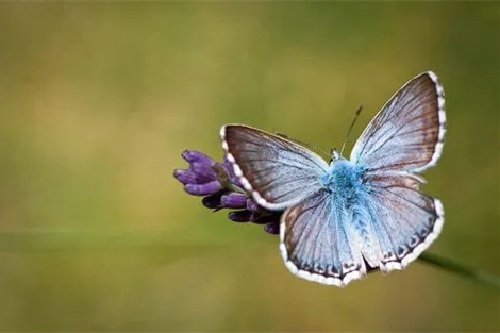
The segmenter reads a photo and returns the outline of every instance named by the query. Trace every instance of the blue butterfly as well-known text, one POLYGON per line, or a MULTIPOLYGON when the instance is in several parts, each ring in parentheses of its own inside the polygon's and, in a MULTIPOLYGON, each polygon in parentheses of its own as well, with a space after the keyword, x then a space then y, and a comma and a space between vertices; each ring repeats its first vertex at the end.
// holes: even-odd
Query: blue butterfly
POLYGON ((355 144, 349 159, 334 151, 330 165, 312 151, 284 137, 239 124, 226 124, 221 129, 222 146, 239 180, 257 203, 268 210, 284 211, 281 219, 280 250, 286 267, 298 277, 328 285, 343 286, 366 275, 368 265, 373 268, 378 267, 384 272, 404 268, 428 248, 441 231, 444 221, 444 210, 441 201, 419 192, 419 185, 426 181, 417 174, 435 165, 443 150, 446 121, 444 91, 435 74, 429 71, 419 75, 402 86, 371 121, 355 144))

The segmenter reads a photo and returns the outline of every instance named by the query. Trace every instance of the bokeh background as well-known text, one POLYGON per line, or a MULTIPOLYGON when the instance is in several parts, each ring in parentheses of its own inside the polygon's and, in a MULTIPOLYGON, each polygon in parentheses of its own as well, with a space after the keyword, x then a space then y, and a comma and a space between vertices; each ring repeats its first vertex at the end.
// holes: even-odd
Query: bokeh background
POLYGON ((285 269, 278 251, 278 237, 266 234, 259 225, 228 222, 226 212, 212 213, 202 207, 198 198, 187 196, 172 176, 173 168, 187 166, 179 155, 185 148, 198 149, 221 159, 218 129, 225 122, 240 122, 271 131, 279 131, 327 150, 341 145, 357 105, 365 107, 352 136, 349 148, 369 120, 404 81, 427 69, 435 70, 445 87, 448 124, 447 143, 437 167, 427 172, 426 192, 441 198, 447 211, 444 230, 430 250, 500 275, 499 124, 499 4, 495 2, 353 2, 243 2, 87 3, 83 2, 23 3, 0 3, 0 331, 500 331, 500 293, 417 261, 404 271, 383 276, 376 273, 343 289, 323 286, 297 279, 285 269))

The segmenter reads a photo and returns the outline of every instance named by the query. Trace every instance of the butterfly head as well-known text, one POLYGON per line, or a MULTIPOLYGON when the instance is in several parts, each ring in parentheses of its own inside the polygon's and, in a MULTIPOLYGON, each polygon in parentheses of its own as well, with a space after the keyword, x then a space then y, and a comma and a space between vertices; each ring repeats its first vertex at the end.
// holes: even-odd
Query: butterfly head
POLYGON ((331 159, 332 157, 331 163, 333 163, 340 160, 345 160, 345 157, 334 148, 331 152, 331 159))

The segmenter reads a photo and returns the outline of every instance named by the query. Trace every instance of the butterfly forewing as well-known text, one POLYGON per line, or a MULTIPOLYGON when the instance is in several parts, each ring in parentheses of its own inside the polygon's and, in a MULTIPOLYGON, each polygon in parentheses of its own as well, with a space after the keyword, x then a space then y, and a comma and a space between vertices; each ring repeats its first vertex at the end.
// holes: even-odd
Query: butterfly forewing
POLYGON ((404 85, 384 106, 381 110, 370 122, 356 143, 351 153, 351 161, 366 165, 369 171, 401 170, 415 172, 421 171, 435 164, 441 153, 444 142, 445 126, 446 119, 444 108, 444 91, 436 76, 432 71, 421 74, 404 85))
POLYGON ((243 125, 234 125, 230 124, 222 127, 221 132, 222 145, 229 161, 233 164, 234 172, 246 189, 251 192, 256 202, 267 209, 281 210, 299 202, 319 190, 320 186, 318 180, 320 175, 328 170, 328 164, 315 153, 285 138, 243 125))

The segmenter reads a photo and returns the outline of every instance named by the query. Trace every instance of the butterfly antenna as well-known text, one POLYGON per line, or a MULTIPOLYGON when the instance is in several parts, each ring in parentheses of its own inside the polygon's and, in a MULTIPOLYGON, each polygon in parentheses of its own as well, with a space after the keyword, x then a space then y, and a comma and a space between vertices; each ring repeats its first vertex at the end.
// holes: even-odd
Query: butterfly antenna
POLYGON ((361 112, 363 108, 363 107, 361 104, 357 109, 354 117, 351 124, 346 136, 341 150, 340 155, 343 155, 344 150, 348 140, 350 134, 353 128, 355 123, 361 112))
POLYGON ((275 134, 281 137, 291 141, 308 148, 317 152, 325 155, 326 156, 331 157, 331 154, 329 154, 325 151, 309 144, 301 141, 297 139, 291 138, 285 134, 278 132, 275 133, 275 134))

